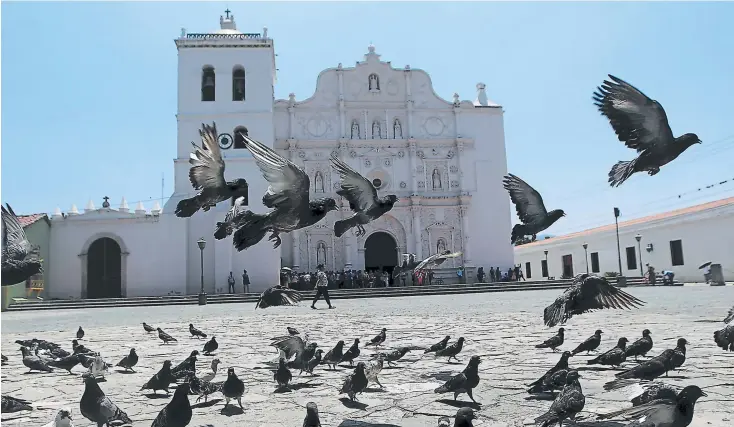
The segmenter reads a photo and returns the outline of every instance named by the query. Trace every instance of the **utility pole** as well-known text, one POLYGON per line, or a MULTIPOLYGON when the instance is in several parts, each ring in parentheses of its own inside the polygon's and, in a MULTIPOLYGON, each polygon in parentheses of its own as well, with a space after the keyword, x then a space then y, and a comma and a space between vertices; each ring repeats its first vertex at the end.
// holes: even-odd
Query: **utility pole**
POLYGON ((615 207, 614 208, 615 223, 616 231, 616 235, 618 254, 618 259, 619 273, 620 277, 623 276, 622 270, 621 253, 620 243, 619 236, 618 217, 620 216, 620 212, 619 208, 615 207))

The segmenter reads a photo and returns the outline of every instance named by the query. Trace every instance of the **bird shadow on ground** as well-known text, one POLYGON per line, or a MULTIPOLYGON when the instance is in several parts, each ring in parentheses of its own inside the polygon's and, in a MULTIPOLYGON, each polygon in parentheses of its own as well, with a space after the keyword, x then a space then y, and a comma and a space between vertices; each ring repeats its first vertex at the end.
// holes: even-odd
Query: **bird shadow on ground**
POLYGON ((303 383, 294 383, 289 386, 291 390, 296 391, 303 389, 306 389, 315 388, 323 384, 321 383, 301 382, 303 383))
POLYGON ((95 380, 97 383, 102 383, 107 382, 107 379, 103 377, 99 377, 95 378, 95 380))
POLYGON ((476 403, 469 401, 462 401, 446 399, 440 399, 435 401, 447 405, 458 408, 469 407, 475 410, 481 410, 481 404, 476 403))
POLYGON ((23 375, 34 375, 44 373, 40 371, 26 371, 28 372, 24 372, 23 375))
POLYGON ((620 370, 618 369, 605 367, 585 366, 581 366, 576 368, 577 371, 609 371, 620 370))
POLYGON ((583 427, 621 427, 625 426, 625 423, 616 421, 580 421, 576 423, 576 426, 583 427))
POLYGON ((542 394, 536 394, 525 397, 525 400, 535 400, 548 401, 556 399, 557 393, 544 393, 542 394))
POLYGON ((213 406, 222 401, 223 399, 216 398, 218 399, 214 399, 192 405, 191 406, 192 409, 201 408, 205 408, 213 406))
POLYGON ((441 381, 447 381, 455 375, 456 374, 450 371, 440 371, 440 372, 433 374, 423 374, 422 373, 421 378, 428 379, 430 378, 435 379, 441 381))
POLYGON ((388 370, 397 369, 403 369, 406 367, 398 365, 393 365, 395 366, 386 366, 382 369, 388 370))
POLYGON ((154 393, 148 393, 143 395, 149 399, 166 399, 170 397, 169 395, 165 395, 154 393))
POLYGON ((367 422, 352 420, 345 420, 336 427, 400 427, 393 424, 376 424, 367 422))
POLYGON ((365 394, 366 393, 380 393, 385 392, 387 391, 382 388, 368 388, 364 389, 365 394))
POLYGON ((350 399, 343 397, 339 399, 345 407, 352 409, 366 410, 366 409, 369 405, 359 402, 355 401, 351 401, 350 399))
POLYGON ((220 414, 230 417, 236 415, 240 415, 244 414, 244 410, 241 407, 229 405, 222 408, 220 412, 220 414))
POLYGON ((133 371, 119 370, 115 370, 114 372, 116 373, 123 374, 127 375, 137 373, 133 371))

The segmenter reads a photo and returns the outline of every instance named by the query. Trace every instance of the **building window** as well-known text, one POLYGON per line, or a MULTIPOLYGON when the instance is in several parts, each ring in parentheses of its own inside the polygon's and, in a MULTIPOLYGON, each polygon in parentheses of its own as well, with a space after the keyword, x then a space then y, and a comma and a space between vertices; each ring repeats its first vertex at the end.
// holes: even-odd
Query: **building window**
POLYGON ((249 136, 248 129, 243 126, 239 126, 234 129, 234 149, 242 149, 246 148, 245 139, 241 135, 249 136))
POLYGON ((526 262, 525 265, 525 269, 526 273, 525 275, 527 279, 530 279, 532 277, 531 264, 530 262, 526 262))
POLYGON ((563 272, 563 278, 571 278, 574 276, 573 267, 573 261, 572 256, 573 255, 569 254, 568 255, 564 255, 562 258, 563 272))
POLYGON ((232 101, 245 101, 245 88, 246 90, 245 70, 240 66, 236 66, 233 71, 232 78, 232 101))
POLYGON ((634 247, 627 247, 626 249, 627 269, 630 270, 635 270, 637 269, 637 265, 636 248, 634 247))
POLYGON ((541 260, 541 269, 542 277, 546 278, 549 276, 548 271, 547 260, 541 260))
POLYGON ((682 245, 682 240, 675 240, 671 241, 670 240, 671 261, 672 266, 684 266, 684 261, 682 245))
POLYGON ((209 66, 205 66, 202 71, 202 78, 201 91, 202 101, 215 101, 215 71, 213 67, 209 66))
POLYGON ((594 273, 599 273, 600 271, 599 260, 599 256, 598 252, 593 252, 590 254, 591 260, 591 271, 594 273))

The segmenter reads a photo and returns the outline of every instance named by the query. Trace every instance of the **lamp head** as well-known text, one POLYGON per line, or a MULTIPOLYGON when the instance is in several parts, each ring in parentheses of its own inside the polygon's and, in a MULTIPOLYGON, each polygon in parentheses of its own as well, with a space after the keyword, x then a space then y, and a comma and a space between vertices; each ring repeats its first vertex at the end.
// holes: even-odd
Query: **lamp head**
POLYGON ((635 237, 636 241, 639 242, 641 241, 642 237, 640 234, 637 234, 635 237))
POLYGON ((206 241, 202 236, 197 242, 197 244, 200 250, 204 250, 204 249, 206 245, 206 241))
POLYGON ((588 248, 588 244, 587 243, 583 243, 583 245, 582 245, 585 250, 588 248))

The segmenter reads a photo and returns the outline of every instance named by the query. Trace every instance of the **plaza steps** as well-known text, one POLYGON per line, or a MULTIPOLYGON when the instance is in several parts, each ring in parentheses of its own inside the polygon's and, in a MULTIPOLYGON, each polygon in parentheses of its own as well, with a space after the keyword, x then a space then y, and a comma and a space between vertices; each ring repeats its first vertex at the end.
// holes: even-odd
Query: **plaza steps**
MULTIPOLYGON (((487 283, 464 285, 439 285, 377 288, 335 289, 330 290, 330 298, 334 300, 362 298, 377 298, 415 296, 442 295, 540 290, 554 289, 563 290, 571 284, 571 280, 567 279, 550 280, 518 282, 487 283)), ((183 295, 177 296, 143 297, 77 300, 30 300, 16 301, 9 306, 7 311, 54 310, 123 307, 186 305, 198 305, 197 295, 183 295)), ((250 303, 255 304, 260 294, 208 294, 207 304, 250 303)), ((645 286, 640 278, 629 277, 628 286, 645 286)), ((304 302, 309 301, 315 296, 315 290, 302 292, 304 302)))

